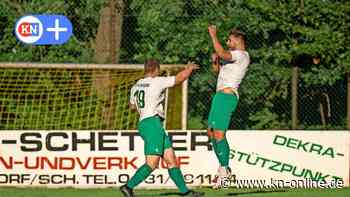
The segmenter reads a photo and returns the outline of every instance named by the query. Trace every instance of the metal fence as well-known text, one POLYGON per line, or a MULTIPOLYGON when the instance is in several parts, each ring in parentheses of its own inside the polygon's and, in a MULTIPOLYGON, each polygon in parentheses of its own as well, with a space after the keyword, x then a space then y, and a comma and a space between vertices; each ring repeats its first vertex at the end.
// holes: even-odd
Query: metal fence
MULTIPOLYGON (((274 54, 280 50, 272 47, 279 39, 281 32, 266 32, 255 28, 259 22, 242 14, 230 15, 230 13, 245 6, 241 1, 226 2, 222 1, 155 1, 89 0, 73 1, 58 0, 53 2, 49 1, 5 1, 0 2, 2 17, 0 37, 0 61, 5 62, 17 61, 79 63, 83 62, 98 63, 142 63, 147 57, 157 57, 163 64, 174 63, 180 64, 192 60, 203 67, 191 77, 189 83, 189 96, 188 129, 199 129, 206 128, 206 120, 209 112, 212 95, 215 93, 216 77, 210 70, 210 55, 213 51, 207 31, 207 25, 216 24, 219 30, 219 36, 223 44, 230 29, 237 26, 248 34, 248 49, 252 61, 247 74, 240 88, 240 99, 238 108, 233 117, 230 129, 292 129, 292 73, 293 61, 276 61, 274 54), (12 34, 13 26, 16 19, 26 13, 47 13, 64 14, 72 21, 74 29, 74 36, 69 43, 61 46, 26 46, 17 42, 12 34)), ((294 106, 298 112, 294 119, 298 119, 296 129, 345 129, 347 124, 347 90, 348 80, 346 75, 341 76, 331 84, 310 84, 305 78, 303 74, 311 71, 301 66, 299 70, 297 102, 294 106)))

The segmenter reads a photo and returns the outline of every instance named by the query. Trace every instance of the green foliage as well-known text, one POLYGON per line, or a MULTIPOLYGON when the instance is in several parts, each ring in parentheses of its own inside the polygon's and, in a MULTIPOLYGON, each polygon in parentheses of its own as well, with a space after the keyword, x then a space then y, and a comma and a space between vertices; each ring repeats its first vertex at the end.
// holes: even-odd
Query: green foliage
MULTIPOLYGON (((300 5, 300 1, 260 0, 245 0, 225 1, 217 0, 203 1, 199 0, 189 1, 178 0, 154 1, 139 0, 132 2, 130 6, 137 16, 137 31, 141 36, 140 41, 135 44, 139 51, 132 57, 140 62, 151 55, 160 59, 164 63, 184 63, 190 60, 194 60, 202 65, 202 71, 191 79, 190 96, 190 125, 195 125, 202 128, 205 124, 209 106, 210 96, 215 91, 215 76, 209 72, 209 56, 213 51, 207 31, 208 24, 215 24, 218 28, 220 40, 223 42, 232 27, 239 27, 247 33, 249 42, 249 50, 252 60, 248 74, 244 81, 240 90, 241 96, 238 113, 235 117, 235 128, 254 128, 258 129, 279 128, 284 129, 290 127, 291 100, 290 96, 291 76, 291 67, 296 65, 301 67, 300 81, 305 87, 314 86, 321 88, 326 85, 331 86, 344 79, 350 69, 349 52, 349 33, 350 25, 349 21, 350 1, 325 0, 321 1, 305 1, 304 5, 300 5), (321 63, 314 63, 312 58, 319 58, 321 63)), ((316 119, 320 114, 314 114, 316 119)), ((338 120, 340 125, 342 120, 338 120)))

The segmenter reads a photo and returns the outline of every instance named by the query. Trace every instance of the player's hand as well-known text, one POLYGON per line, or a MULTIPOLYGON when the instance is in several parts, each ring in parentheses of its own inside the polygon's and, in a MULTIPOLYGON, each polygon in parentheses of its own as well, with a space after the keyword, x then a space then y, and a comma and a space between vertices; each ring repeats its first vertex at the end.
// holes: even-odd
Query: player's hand
POLYGON ((187 64, 186 68, 188 69, 195 70, 199 69, 200 67, 200 66, 194 63, 189 61, 187 64))
POLYGON ((211 37, 216 37, 217 29, 215 25, 211 25, 208 27, 208 31, 211 37))

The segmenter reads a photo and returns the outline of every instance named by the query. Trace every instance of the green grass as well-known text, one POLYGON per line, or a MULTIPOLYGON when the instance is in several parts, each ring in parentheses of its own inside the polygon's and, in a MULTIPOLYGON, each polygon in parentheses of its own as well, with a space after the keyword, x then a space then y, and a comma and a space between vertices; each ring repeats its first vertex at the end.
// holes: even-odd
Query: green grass
MULTIPOLYGON (((247 189, 236 189, 214 190, 206 188, 201 189, 196 189, 205 192, 207 197, 233 196, 244 197, 350 197, 350 188, 334 189, 287 189, 269 190, 247 189)), ((36 188, 24 188, 2 187, 0 190, 0 197, 122 197, 118 190, 114 188, 100 189, 76 189, 68 188, 58 189, 36 188)), ((174 197, 179 196, 176 190, 135 190, 136 196, 139 197, 163 197, 161 196, 174 197)))

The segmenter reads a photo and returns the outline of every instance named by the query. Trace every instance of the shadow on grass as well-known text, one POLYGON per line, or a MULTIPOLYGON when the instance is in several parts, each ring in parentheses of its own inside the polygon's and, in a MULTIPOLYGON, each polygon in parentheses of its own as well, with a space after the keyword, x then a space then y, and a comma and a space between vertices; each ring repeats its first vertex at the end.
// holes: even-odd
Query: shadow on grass
MULTIPOLYGON (((162 193, 156 195, 158 196, 182 196, 181 193, 177 192, 165 192, 167 193, 162 193)), ((155 194, 142 194, 142 196, 146 196, 155 197, 155 194)))
POLYGON ((173 195, 182 196, 181 193, 177 192, 169 192, 165 193, 161 193, 160 196, 169 196, 173 195))
POLYGON ((286 190, 254 190, 256 191, 236 192, 237 193, 233 192, 229 193, 226 195, 231 196, 247 195, 253 194, 266 193, 275 193, 286 192, 286 190))

